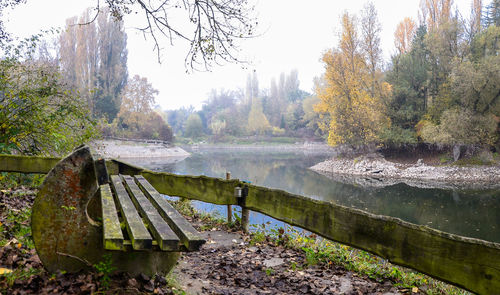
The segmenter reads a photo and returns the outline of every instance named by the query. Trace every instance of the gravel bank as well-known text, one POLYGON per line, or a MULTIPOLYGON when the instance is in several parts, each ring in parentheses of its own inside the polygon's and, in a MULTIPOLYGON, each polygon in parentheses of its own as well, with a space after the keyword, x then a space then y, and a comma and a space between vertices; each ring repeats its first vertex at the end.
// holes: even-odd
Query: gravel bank
POLYGON ((381 187, 396 184, 401 182, 413 186, 428 188, 452 188, 471 189, 500 188, 500 166, 472 166, 468 167, 448 166, 432 166, 424 164, 420 160, 415 164, 403 164, 395 163, 385 160, 380 154, 368 154, 353 159, 341 158, 333 158, 320 163, 310 168, 311 169, 338 181, 346 182, 364 186, 370 186, 381 187))
POLYGON ((130 141, 112 140, 97 140, 91 144, 91 147, 104 158, 153 158, 176 157, 188 157, 190 154, 180 147, 170 146, 166 146, 162 144, 142 143, 130 141))

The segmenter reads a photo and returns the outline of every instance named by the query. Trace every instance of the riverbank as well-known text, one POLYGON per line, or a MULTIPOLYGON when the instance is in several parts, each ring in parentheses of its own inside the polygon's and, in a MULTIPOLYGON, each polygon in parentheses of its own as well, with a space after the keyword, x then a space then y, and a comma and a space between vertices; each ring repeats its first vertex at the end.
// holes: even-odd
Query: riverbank
POLYGON ((91 148, 102 157, 107 158, 116 158, 114 159, 123 158, 184 158, 190 155, 189 153, 180 147, 176 146, 171 146, 160 143, 154 143, 130 141, 124 140, 107 139, 105 140, 97 140, 91 143, 90 144, 91 148))
POLYGON ((192 152, 201 151, 217 151, 221 150, 240 151, 284 152, 292 152, 311 153, 318 152, 331 154, 335 154, 336 150, 330 146, 324 143, 312 142, 283 143, 268 143, 256 142, 254 143, 244 143, 240 144, 230 143, 201 143, 189 145, 182 145, 182 148, 192 152))
POLYGON ((468 189, 500 189, 500 167, 498 163, 488 166, 473 165, 469 166, 445 165, 442 166, 427 164, 420 159, 415 163, 405 163, 389 161, 381 155, 377 153, 371 153, 352 158, 344 157, 334 157, 309 168, 334 180, 369 187, 382 187, 402 183, 412 186, 423 188, 468 189))

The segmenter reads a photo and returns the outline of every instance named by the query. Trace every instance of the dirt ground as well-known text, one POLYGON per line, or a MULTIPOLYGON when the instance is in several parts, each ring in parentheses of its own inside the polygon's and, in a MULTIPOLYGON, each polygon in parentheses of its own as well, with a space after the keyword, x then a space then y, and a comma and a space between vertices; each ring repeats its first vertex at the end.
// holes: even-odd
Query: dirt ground
POLYGON ((377 282, 365 277, 360 276, 335 265, 317 265, 313 267, 302 267, 306 264, 303 252, 285 248, 265 242, 251 247, 245 242, 248 238, 239 234, 216 230, 203 233, 208 241, 206 246, 199 252, 188 253, 183 256, 178 265, 174 270, 174 276, 187 294, 383 294, 387 295, 400 293, 389 281, 383 282, 377 282))

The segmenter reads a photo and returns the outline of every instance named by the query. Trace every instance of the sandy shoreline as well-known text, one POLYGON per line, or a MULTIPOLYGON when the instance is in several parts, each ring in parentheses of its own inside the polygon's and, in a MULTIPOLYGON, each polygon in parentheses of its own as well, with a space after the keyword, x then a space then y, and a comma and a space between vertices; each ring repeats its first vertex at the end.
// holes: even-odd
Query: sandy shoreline
POLYGON ((91 148, 102 157, 107 158, 113 158, 117 159, 122 158, 157 158, 184 157, 191 155, 180 147, 174 146, 168 146, 158 143, 143 143, 131 141, 113 140, 96 140, 90 144, 91 148))
POLYGON ((448 166, 431 166, 420 162, 415 164, 401 164, 388 161, 381 156, 376 154, 370 154, 351 159, 343 158, 333 158, 317 164, 311 167, 311 169, 334 180, 370 187, 382 187, 399 183, 405 183, 411 186, 426 188, 472 189, 496 189, 500 188, 500 166, 472 166, 468 167, 448 166))

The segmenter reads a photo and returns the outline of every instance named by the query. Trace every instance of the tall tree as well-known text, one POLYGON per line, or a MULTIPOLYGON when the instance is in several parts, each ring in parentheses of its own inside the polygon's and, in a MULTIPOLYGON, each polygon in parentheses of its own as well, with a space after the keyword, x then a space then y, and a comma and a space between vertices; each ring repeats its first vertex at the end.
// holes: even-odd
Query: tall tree
POLYGON ((202 121, 200 117, 197 113, 190 114, 186 122, 185 131, 185 136, 188 137, 195 139, 201 137, 203 134, 203 126, 202 121))
POLYGON ((263 114, 262 100, 256 97, 252 99, 252 103, 251 108, 248 119, 248 128, 251 133, 256 134, 263 134, 268 131, 271 127, 264 113, 263 114))
POLYGON ((275 126, 279 126, 280 125, 281 115, 281 107, 282 101, 281 103, 278 91, 278 86, 275 79, 274 76, 271 80, 270 85, 270 93, 268 98, 269 100, 268 107, 264 110, 269 119, 271 125, 275 126))
POLYGON ((392 63, 386 74, 386 81, 391 84, 392 90, 391 96, 386 102, 388 115, 391 119, 392 127, 385 135, 384 141, 395 144, 411 142, 416 142, 415 127, 427 110, 427 102, 429 71, 428 51, 425 38, 427 32, 425 26, 420 26, 416 31, 414 38, 409 47, 411 48, 409 52, 398 54, 392 57, 392 63))
POLYGON ((129 80, 123 92, 122 96, 120 110, 115 122, 122 129, 123 135, 128 137, 161 139, 169 141, 173 138, 171 128, 167 125, 165 121, 154 109, 155 101, 155 97, 159 92, 150 84, 146 78, 136 75, 129 80))
POLYGON ((108 11, 104 10, 98 17, 99 35, 98 45, 99 51, 99 67, 97 75, 98 79, 98 90, 95 97, 97 110, 98 114, 106 116, 110 121, 113 120, 120 108, 120 94, 127 81, 128 74, 127 67, 127 37, 123 27, 123 22, 116 22, 112 17, 108 11))
POLYGON ((112 121, 116 116, 120 108, 120 94, 127 81, 127 60, 126 37, 122 22, 115 22, 107 9, 101 10, 96 22, 92 22, 92 10, 87 9, 79 19, 73 18, 67 20, 66 29, 59 37, 61 66, 65 73, 70 84, 77 88, 86 100, 92 113, 96 117, 106 117, 108 121, 112 121))
POLYGON ((249 102, 250 100, 254 98, 259 96, 259 83, 258 79, 257 74, 254 70, 251 75, 250 72, 247 76, 246 93, 246 97, 249 102))
POLYGON ((345 12, 342 18, 342 30, 338 48, 330 50, 324 54, 323 59, 326 69, 324 76, 325 84, 316 84, 316 94, 321 101, 315 109, 322 113, 328 113, 331 119, 327 129, 329 133, 328 142, 332 145, 347 143, 356 145, 377 142, 379 132, 389 124, 389 120, 384 116, 381 96, 372 96, 369 85, 372 80, 362 48, 362 40, 358 37, 356 18, 345 12))
POLYGON ((285 86, 285 88, 284 92, 288 102, 294 102, 303 98, 300 96, 299 87, 300 83, 298 77, 298 70, 294 69, 290 71, 290 74, 286 76, 284 88, 285 86))
POLYGON ((379 92, 378 86, 381 79, 382 71, 381 73, 382 53, 380 46, 380 37, 381 27, 374 4, 370 2, 365 5, 362 11, 361 28, 362 36, 361 49, 365 57, 366 64, 370 77, 369 85, 371 94, 371 96, 376 96, 375 92, 379 92))
POLYGON ((486 15, 484 19, 484 23, 486 27, 494 25, 498 27, 500 27, 500 0, 492 0, 490 4, 486 7, 486 15))
POLYGON ((397 26, 396 30, 394 34, 395 39, 394 42, 399 55, 406 53, 410 50, 410 46, 413 38, 416 31, 416 24, 410 17, 405 17, 397 26))
MULTIPOLYGON (((78 17, 74 17, 66 19, 66 28, 59 37, 59 50, 58 50, 61 69, 64 71, 64 76, 69 84, 76 88, 77 84, 76 72, 77 70, 75 57, 77 56, 76 49, 77 51, 77 26, 72 25, 78 22, 78 17)), ((90 107, 91 103, 90 98, 85 98, 90 107)))
MULTIPOLYGON (((99 63, 99 57, 97 39, 97 29, 96 24, 92 22, 85 26, 76 26, 73 22, 72 26, 76 27, 76 30, 67 31, 76 33, 76 45, 74 49, 75 56, 61 55, 61 58, 74 59, 75 73, 76 79, 75 81, 77 86, 87 99, 92 114, 96 115, 97 113, 95 94, 97 79, 97 74, 99 63)), ((91 19, 91 9, 87 9, 82 15, 79 20, 79 23, 88 23, 91 19)), ((69 36, 70 40, 75 37, 69 36)))
POLYGON ((421 0, 419 13, 420 17, 421 24, 425 24, 428 28, 431 31, 438 28, 443 24, 447 23, 451 18, 453 0, 421 0))

